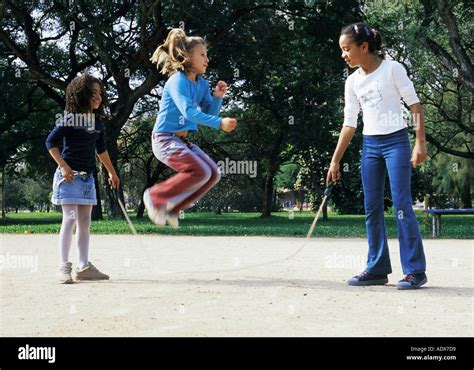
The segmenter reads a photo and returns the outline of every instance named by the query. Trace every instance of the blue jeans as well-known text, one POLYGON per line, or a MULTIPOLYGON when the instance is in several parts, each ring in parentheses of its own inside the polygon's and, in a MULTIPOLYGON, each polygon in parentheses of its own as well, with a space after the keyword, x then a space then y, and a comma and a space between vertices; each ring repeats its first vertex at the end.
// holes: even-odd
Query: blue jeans
POLYGON ((419 230, 419 226, 412 207, 411 184, 411 155, 407 129, 403 129, 387 135, 363 135, 363 145, 361 169, 366 219, 366 226, 369 248, 366 272, 383 275, 392 273, 384 217, 384 189, 387 170, 388 172, 397 226, 402 269, 404 274, 412 274, 424 272, 426 268, 426 264, 421 235, 419 230))

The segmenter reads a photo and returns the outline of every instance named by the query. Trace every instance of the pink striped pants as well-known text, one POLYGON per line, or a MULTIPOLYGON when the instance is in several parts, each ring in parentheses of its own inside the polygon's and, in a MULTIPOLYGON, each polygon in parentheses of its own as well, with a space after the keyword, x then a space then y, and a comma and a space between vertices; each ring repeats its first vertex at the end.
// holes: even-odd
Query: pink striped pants
POLYGON ((150 188, 150 196, 154 206, 160 208, 165 206, 169 213, 176 213, 189 207, 203 196, 220 180, 221 176, 220 170, 214 161, 196 145, 191 143, 185 139, 169 133, 152 133, 152 146, 153 152, 156 158, 177 172, 177 174, 162 182, 157 183, 150 188))

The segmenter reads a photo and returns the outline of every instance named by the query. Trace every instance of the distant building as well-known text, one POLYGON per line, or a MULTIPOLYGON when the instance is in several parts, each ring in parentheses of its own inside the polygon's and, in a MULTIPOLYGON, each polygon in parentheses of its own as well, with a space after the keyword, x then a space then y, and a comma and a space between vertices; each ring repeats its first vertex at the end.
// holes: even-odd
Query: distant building
MULTIPOLYGON (((298 199, 298 192, 294 190, 286 189, 277 189, 277 198, 279 202, 284 210, 299 210, 301 207, 301 203, 298 199)), ((305 200, 303 203, 303 210, 305 211, 310 210, 311 204, 305 200)))

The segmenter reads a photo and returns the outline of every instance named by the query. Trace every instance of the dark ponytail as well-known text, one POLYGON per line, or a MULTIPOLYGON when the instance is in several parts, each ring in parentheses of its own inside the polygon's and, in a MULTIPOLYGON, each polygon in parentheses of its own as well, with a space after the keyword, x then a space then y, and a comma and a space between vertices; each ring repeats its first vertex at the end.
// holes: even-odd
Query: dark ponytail
POLYGON ((385 54, 382 49, 382 37, 379 31, 373 28, 369 28, 366 24, 362 23, 354 23, 344 27, 341 31, 341 36, 346 35, 350 37, 359 47, 363 42, 367 42, 368 46, 370 52, 375 54, 382 59, 385 59, 385 54))

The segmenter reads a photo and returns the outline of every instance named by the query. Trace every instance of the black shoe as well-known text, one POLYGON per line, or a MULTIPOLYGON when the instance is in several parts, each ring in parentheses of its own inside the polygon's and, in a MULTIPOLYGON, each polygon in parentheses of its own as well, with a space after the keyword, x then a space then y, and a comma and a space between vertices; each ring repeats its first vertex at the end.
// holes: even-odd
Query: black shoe
POLYGON ((428 280, 426 275, 423 271, 423 273, 414 274, 410 274, 406 275, 403 279, 398 282, 397 287, 400 290, 415 289, 419 289, 422 285, 426 284, 428 280))
POLYGON ((388 280, 387 275, 381 275, 373 274, 365 271, 360 274, 356 276, 353 277, 347 281, 348 285, 355 286, 360 286, 379 285, 383 285, 388 283, 388 280))

